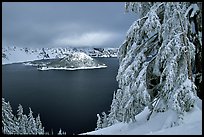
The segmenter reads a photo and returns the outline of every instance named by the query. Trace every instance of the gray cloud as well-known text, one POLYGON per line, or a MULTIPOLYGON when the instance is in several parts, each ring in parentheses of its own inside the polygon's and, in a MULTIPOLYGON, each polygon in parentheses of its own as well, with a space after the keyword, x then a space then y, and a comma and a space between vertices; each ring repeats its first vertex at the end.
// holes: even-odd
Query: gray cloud
POLYGON ((115 2, 39 2, 7 2, 9 3, 4 2, 2 8, 2 38, 4 43, 11 44, 15 44, 22 47, 49 47, 78 46, 82 47, 84 46, 113 47, 117 47, 121 44, 125 37, 126 31, 136 18, 136 15, 131 13, 125 14, 124 9, 124 3, 115 2))

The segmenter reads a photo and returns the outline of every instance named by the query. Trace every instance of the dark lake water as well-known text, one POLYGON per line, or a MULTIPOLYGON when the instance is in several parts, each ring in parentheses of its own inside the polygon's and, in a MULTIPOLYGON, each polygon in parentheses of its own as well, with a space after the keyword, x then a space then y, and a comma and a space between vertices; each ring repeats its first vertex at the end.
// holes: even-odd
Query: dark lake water
POLYGON ((95 58, 108 66, 107 68, 87 70, 79 70, 73 71, 59 70, 39 71, 34 67, 30 66, 26 66, 22 64, 2 65, 2 95, 6 101, 9 101, 13 109, 13 111, 15 114, 19 103, 23 106, 24 110, 24 114, 28 114, 30 106, 32 110, 35 118, 40 113, 41 120, 46 131, 57 133, 60 128, 68 134, 77 134, 94 130, 96 128, 96 124, 97 118, 96 114, 105 111, 107 114, 110 109, 113 93, 118 88, 118 84, 116 78, 117 73, 119 64, 117 58, 95 58))

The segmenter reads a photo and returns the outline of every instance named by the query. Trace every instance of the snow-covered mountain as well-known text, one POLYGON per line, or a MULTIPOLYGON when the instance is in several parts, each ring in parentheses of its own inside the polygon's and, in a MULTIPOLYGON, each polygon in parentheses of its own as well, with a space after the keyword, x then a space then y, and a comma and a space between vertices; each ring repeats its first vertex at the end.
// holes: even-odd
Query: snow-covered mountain
POLYGON ((47 60, 39 60, 26 63, 24 63, 29 65, 36 66, 37 66, 39 70, 49 70, 51 69, 70 70, 87 69, 102 68, 108 67, 104 64, 99 62, 95 59, 91 57, 83 52, 77 52, 71 53, 70 51, 65 57, 61 59, 47 60))
POLYGON ((92 57, 117 57, 117 53, 118 49, 116 48, 69 48, 71 47, 65 48, 22 48, 14 46, 10 47, 2 47, 2 64, 9 64, 13 63, 30 61, 44 59, 45 59, 64 58, 67 54, 77 52, 83 52, 92 57))

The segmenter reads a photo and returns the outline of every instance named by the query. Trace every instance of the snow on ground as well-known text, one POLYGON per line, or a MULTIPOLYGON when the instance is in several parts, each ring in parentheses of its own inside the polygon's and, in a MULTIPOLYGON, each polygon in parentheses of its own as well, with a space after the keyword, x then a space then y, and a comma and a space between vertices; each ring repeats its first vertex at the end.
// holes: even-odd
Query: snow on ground
POLYGON ((149 112, 148 108, 145 108, 143 112, 136 116, 136 122, 127 124, 128 123, 118 123, 109 127, 105 128, 95 131, 79 134, 82 135, 202 135, 202 101, 199 99, 197 99, 195 107, 189 112, 185 115, 184 119, 184 123, 178 126, 173 127, 169 127, 171 119, 175 119, 175 115, 173 111, 169 111, 161 113, 159 113, 156 115, 152 115, 149 121, 146 120, 149 113, 149 112))
POLYGON ((34 52, 31 54, 24 52, 22 48, 15 48, 11 47, 14 49, 8 48, 9 49, 4 49, 6 50, 2 52, 5 53, 7 53, 7 58, 2 58, 2 64, 6 64, 17 63, 28 61, 36 60, 40 58, 37 57, 38 53, 36 52, 34 52))

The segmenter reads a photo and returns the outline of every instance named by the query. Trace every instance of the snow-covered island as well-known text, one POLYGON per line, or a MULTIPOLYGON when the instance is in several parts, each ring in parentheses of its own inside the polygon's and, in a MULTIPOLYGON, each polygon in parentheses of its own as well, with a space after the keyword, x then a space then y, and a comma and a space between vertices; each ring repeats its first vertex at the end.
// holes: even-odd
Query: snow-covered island
POLYGON ((60 59, 53 60, 48 62, 46 61, 47 62, 40 61, 36 61, 25 63, 25 65, 30 65, 39 67, 36 69, 41 70, 70 70, 87 69, 104 68, 108 67, 104 64, 99 62, 95 59, 89 56, 82 52, 73 52, 75 53, 70 54, 72 53, 67 54, 64 58, 60 59))
POLYGON ((77 52, 82 52, 90 56, 91 57, 117 57, 118 48, 73 48, 69 47, 65 48, 25 48, 14 46, 3 46, 2 49, 2 65, 7 64, 17 63, 31 61, 45 59, 56 59, 63 58, 67 56, 67 54, 71 54, 77 52))

